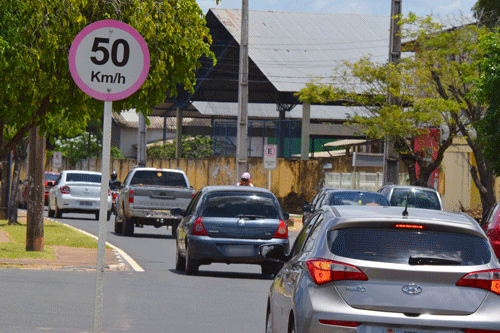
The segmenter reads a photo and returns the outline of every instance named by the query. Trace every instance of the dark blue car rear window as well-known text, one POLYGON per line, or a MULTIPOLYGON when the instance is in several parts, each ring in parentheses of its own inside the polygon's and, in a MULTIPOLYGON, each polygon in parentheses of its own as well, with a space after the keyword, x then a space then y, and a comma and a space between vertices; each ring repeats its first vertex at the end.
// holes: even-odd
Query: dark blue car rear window
POLYGON ((379 228, 347 228, 329 231, 327 237, 330 250, 333 254, 349 258, 392 263, 409 264, 409 257, 422 257, 458 261, 463 265, 480 265, 490 262, 491 256, 486 239, 465 234, 430 231, 415 231, 379 228))
POLYGON ((441 206, 437 194, 433 191, 413 189, 405 189, 395 188, 393 191, 390 204, 393 206, 400 206, 404 207, 407 204, 408 207, 429 209, 440 210, 441 206))
POLYGON ((389 206, 388 200, 382 195, 377 193, 363 192, 348 192, 333 192, 330 194, 329 205, 334 205, 338 206, 343 205, 370 205, 385 206, 389 206))
POLYGON ((275 198, 271 195, 265 193, 249 192, 216 192, 207 195, 203 209, 202 216, 211 217, 235 217, 238 215, 253 215, 268 218, 279 219, 279 210, 275 198))

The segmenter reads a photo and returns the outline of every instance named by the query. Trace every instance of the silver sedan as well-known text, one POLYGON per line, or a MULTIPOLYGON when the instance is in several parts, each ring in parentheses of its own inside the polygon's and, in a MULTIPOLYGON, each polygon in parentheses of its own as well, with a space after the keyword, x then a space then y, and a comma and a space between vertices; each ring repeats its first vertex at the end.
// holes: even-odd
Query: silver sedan
POLYGON ((285 263, 271 286, 267 305, 266 332, 402 333, 500 333, 500 265, 486 236, 475 220, 466 215, 425 209, 397 207, 323 206, 311 219, 298 236, 290 254, 277 244, 261 245, 261 254, 268 259, 275 259, 285 263))

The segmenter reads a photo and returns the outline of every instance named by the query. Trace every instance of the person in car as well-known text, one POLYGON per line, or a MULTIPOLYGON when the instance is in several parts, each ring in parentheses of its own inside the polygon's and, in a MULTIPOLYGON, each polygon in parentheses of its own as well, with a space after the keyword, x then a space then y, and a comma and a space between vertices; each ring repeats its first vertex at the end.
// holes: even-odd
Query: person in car
POLYGON ((120 188, 121 187, 121 183, 117 178, 117 172, 113 170, 110 176, 109 186, 110 190, 115 190, 120 188))
POLYGON ((244 172, 241 176, 241 181, 237 183, 237 186, 249 186, 253 187, 254 186, 250 181, 250 177, 251 179, 250 173, 246 172, 244 172))

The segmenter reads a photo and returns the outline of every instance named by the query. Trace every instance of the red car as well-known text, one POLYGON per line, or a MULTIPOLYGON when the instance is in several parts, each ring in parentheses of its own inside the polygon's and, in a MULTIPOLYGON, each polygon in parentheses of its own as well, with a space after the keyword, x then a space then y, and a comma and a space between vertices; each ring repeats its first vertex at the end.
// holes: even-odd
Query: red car
POLYGON ((497 202, 489 211, 486 218, 481 222, 481 226, 485 231, 491 243, 497 257, 500 258, 500 202, 497 202))
MULTIPOLYGON (((26 181, 20 185, 18 194, 19 196, 19 207, 21 208, 25 208, 27 207, 28 195, 28 182, 26 181)), ((53 172, 45 172, 44 183, 45 190, 44 195, 44 205, 46 206, 48 202, 48 193, 50 189, 47 185, 48 182, 57 180, 57 179, 60 174, 61 173, 53 172)))

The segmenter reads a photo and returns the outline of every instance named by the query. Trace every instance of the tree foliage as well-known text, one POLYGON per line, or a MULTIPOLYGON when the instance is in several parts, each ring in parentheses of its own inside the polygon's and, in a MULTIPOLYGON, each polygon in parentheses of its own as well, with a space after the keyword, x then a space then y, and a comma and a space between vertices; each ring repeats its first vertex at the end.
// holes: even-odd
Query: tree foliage
POLYGON ((200 66, 199 59, 203 56, 214 57, 209 48, 211 40, 203 13, 194 0, 28 0, 22 1, 4 0, 0 17, 0 117, 12 132, 12 137, 0 151, 0 157, 5 156, 32 126, 40 126, 42 132, 58 132, 70 136, 78 134, 91 119, 99 118, 103 111, 103 103, 88 96, 77 87, 70 74, 68 63, 69 49, 74 39, 83 28, 94 22, 106 19, 114 19, 131 25, 142 35, 148 46, 151 60, 149 74, 142 87, 130 97, 113 103, 114 110, 135 108, 146 115, 151 108, 165 100, 168 94, 175 96, 178 83, 188 90, 193 90, 196 69, 200 66))
MULTIPOLYGON (((191 159, 200 159, 208 157, 213 155, 213 139, 199 135, 197 136, 184 136, 182 142, 182 158, 191 159)), ((147 149, 147 156, 151 158, 175 158, 176 146, 176 139, 171 143, 154 145, 148 148, 147 149)))
POLYGON ((500 6, 498 0, 478 0, 472 8, 473 14, 474 17, 479 20, 480 23, 491 28, 495 26, 500 26, 500 6))
POLYGON ((480 46, 484 49, 488 56, 481 61, 481 70, 482 74, 478 81, 477 92, 478 97, 487 103, 488 107, 485 115, 480 123, 479 136, 484 146, 484 153, 486 157, 491 164, 492 169, 496 176, 500 176, 500 143, 500 132, 498 128, 500 121, 500 36, 497 31, 496 33, 491 33, 485 36, 481 40, 480 46))
POLYGON ((482 147, 476 136, 477 127, 485 112, 485 106, 471 94, 474 86, 474 80, 480 76, 478 63, 484 56, 484 51, 478 44, 478 40, 488 32, 487 28, 467 24, 449 29, 436 22, 430 17, 421 18, 411 14, 401 19, 402 29, 403 50, 409 56, 403 56, 398 65, 371 62, 368 57, 355 62, 345 62, 343 67, 335 70, 332 84, 317 84, 313 82, 299 92, 299 98, 303 101, 314 103, 339 102, 349 105, 360 105, 365 107, 367 114, 361 114, 351 119, 351 123, 359 124, 366 135, 372 138, 389 137, 396 150, 409 170, 412 183, 425 184, 428 176, 440 164, 446 149, 451 145, 453 137, 460 135, 465 137, 474 154, 477 166, 471 169, 471 175, 480 192, 484 210, 490 207, 495 198, 492 175, 488 169, 488 164, 482 155, 482 147), (415 142, 423 132, 431 128, 445 128, 449 136, 440 138, 437 157, 434 161, 425 161, 420 151, 415 151, 415 142), (419 180, 414 178, 415 162, 420 166, 419 180), (393 98, 389 104, 387 97, 388 91, 393 98))

